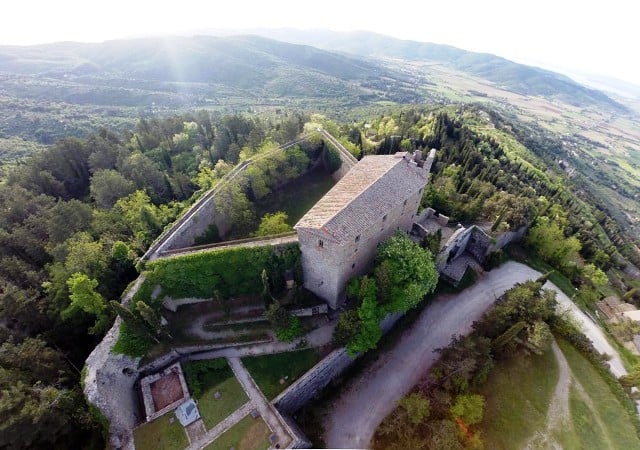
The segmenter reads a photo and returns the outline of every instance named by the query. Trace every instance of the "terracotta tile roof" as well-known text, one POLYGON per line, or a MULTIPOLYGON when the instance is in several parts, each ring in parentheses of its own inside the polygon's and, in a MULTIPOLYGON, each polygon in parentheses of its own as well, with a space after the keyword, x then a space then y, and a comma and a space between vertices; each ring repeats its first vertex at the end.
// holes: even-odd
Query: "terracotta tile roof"
POLYGON ((410 155, 403 152, 389 155, 366 156, 360 161, 320 200, 301 218, 294 228, 299 229, 313 229, 339 243, 353 239, 373 223, 381 221, 383 216, 395 205, 403 201, 423 187, 427 180, 427 173, 410 161, 410 155))

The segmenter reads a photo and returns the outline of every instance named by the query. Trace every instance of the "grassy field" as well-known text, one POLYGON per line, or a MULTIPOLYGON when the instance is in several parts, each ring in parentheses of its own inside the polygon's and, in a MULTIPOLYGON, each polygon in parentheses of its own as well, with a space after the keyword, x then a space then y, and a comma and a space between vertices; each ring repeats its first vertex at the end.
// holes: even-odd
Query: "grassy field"
POLYGON ((554 429, 551 433, 547 431, 546 415, 558 376, 558 367, 553 353, 549 350, 543 355, 530 358, 515 358, 507 362, 498 362, 480 393, 486 397, 485 417, 480 427, 486 449, 519 449, 533 437, 531 448, 548 448, 551 440, 559 443, 565 450, 576 449, 613 449, 640 448, 640 440, 625 407, 620 403, 604 380, 590 362, 569 344, 560 340, 559 345, 569 364, 573 379, 569 394, 570 420, 551 424, 554 429))
POLYGON ((258 218, 267 213, 272 213, 280 211, 286 212, 288 216, 288 224, 293 227, 297 222, 335 183, 330 174, 323 170, 316 170, 303 176, 279 190, 267 196, 256 205, 258 218))
POLYGON ((207 450, 227 450, 232 448, 238 450, 264 450, 270 447, 269 438, 271 432, 264 421, 261 418, 255 419, 248 415, 220 436, 205 448, 207 450))
POLYGON ((198 408, 206 429, 210 429, 249 400, 247 396, 231 370, 224 360, 212 360, 208 361, 191 361, 184 364, 188 386, 198 403, 198 408), (221 394, 220 400, 214 397, 215 391, 221 394), (214 368, 209 364, 216 364, 219 362, 218 366, 214 368))
POLYGON ((173 413, 168 413, 134 430, 134 441, 136 450, 163 450, 184 449, 188 444, 187 436, 183 428, 173 413), (174 418, 173 423, 169 423, 171 418, 174 418))
POLYGON ((558 367, 552 351, 548 350, 544 355, 527 358, 516 357, 506 362, 498 362, 492 371, 487 382, 479 392, 486 397, 486 405, 484 419, 480 426, 486 449, 519 449, 534 432, 544 428, 548 405, 558 378, 558 367))
POLYGON ((212 428, 237 409, 249 400, 238 381, 231 375, 231 377, 209 388, 203 392, 201 396, 197 398, 199 410, 207 431, 212 428), (222 396, 217 401, 214 396, 215 392, 219 392, 222 396))
POLYGON ((609 387, 589 361, 588 361, 569 344, 563 341, 558 342, 579 385, 573 383, 570 395, 570 405, 573 429, 568 428, 558 435, 558 439, 565 449, 600 448, 623 449, 640 448, 640 441, 630 417, 624 407, 612 393, 609 387))
POLYGON ((267 399, 271 400, 302 375, 320 360, 320 357, 316 350, 312 349, 300 351, 244 358, 241 360, 267 399), (286 378, 285 383, 280 384, 280 380, 286 378))

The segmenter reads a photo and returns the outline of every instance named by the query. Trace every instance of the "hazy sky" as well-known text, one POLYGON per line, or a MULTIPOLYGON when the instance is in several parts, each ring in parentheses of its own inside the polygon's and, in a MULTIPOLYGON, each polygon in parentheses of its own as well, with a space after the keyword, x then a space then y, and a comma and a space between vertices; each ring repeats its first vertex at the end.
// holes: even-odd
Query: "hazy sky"
POLYGON ((403 0, 369 1, 325 0, 318 2, 283 0, 259 1, 237 0, 174 0, 170 2, 139 0, 4 0, 0 22, 0 44, 15 44, 24 45, 65 40, 82 41, 99 41, 149 33, 176 34, 190 29, 271 27, 324 28, 341 31, 368 30, 406 39, 449 44, 469 50, 493 53, 516 61, 572 71, 581 71, 612 76, 640 85, 640 63, 637 59, 638 25, 637 6, 633 0, 535 0, 438 0, 403 0))

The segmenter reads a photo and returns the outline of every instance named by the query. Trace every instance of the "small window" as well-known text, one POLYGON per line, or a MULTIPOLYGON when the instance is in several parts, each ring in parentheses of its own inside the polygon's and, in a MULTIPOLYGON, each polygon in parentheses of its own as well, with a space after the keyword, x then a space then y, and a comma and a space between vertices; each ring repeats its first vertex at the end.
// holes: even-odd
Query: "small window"
POLYGON ((324 244, 323 241, 324 240, 318 240, 318 247, 321 247, 322 248, 324 244))
POLYGON ((383 220, 384 223, 387 219, 387 215, 386 213, 383 217, 382 221, 383 220))
POLYGON ((356 243, 360 241, 360 237, 362 236, 358 235, 355 237, 355 241, 356 243))
POLYGON ((354 269, 356 264, 354 262, 351 267, 353 269, 354 269))
POLYGON ((403 203, 403 205, 406 205, 407 204, 407 200, 405 199, 403 203))
POLYGON ((354 253, 357 253, 358 249, 359 248, 355 248, 354 253))

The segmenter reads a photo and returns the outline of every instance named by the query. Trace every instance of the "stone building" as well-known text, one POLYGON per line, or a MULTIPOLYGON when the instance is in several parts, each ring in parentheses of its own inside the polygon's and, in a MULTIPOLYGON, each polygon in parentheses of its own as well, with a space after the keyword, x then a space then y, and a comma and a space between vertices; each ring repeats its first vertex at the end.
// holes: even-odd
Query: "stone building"
POLYGON ((410 231, 415 217, 436 151, 432 149, 427 160, 423 162, 421 151, 416 151, 414 155, 402 152, 391 155, 366 156, 360 161, 295 225, 302 254, 302 263, 305 287, 324 299, 335 309, 345 296, 346 285, 352 277, 364 274, 371 268, 378 244, 388 238, 397 230, 410 231))

